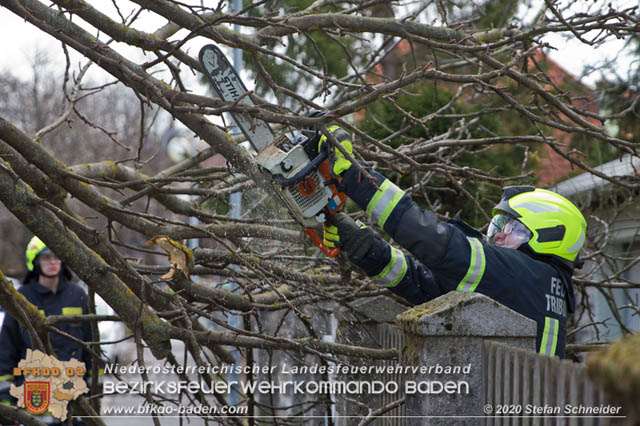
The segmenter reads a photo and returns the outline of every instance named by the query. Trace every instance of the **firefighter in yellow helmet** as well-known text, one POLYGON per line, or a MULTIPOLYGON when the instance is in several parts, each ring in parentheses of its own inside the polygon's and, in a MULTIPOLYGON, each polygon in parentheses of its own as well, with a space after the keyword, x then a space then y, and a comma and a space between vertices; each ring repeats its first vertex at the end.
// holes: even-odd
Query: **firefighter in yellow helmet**
MULTIPOLYGON (((420 209, 404 191, 372 169, 367 170, 376 179, 375 185, 364 177, 336 147, 331 156, 333 174, 342 180, 338 188, 357 204, 409 254, 387 243, 372 229, 358 226, 347 214, 336 214, 325 227, 325 246, 342 248, 348 255, 351 262, 360 267, 374 280, 414 304, 422 303, 451 291, 480 292, 537 322, 537 349, 542 354, 564 357, 567 315, 573 311, 575 302, 572 283, 573 268, 580 265, 579 254, 585 241, 586 222, 582 214, 569 200, 553 192, 528 186, 507 187, 503 189, 502 199, 493 212, 486 237, 457 218, 447 222, 440 221, 432 212, 420 209)), ((347 152, 351 152, 351 142, 338 139, 347 152)), ((324 143, 324 135, 319 142, 324 143)))
MULTIPOLYGON (((60 260, 39 238, 34 236, 27 246, 25 254, 28 271, 22 285, 18 290, 22 294, 45 315, 80 315, 88 313, 87 295, 77 283, 71 282, 71 272, 60 260)), ((12 316, 6 314, 0 334, 0 389, 7 387, 2 385, 15 382, 18 387, 23 383, 23 377, 13 377, 13 369, 26 356, 26 350, 32 348, 29 335, 12 316)), ((59 334, 51 332, 49 338, 57 358, 62 361, 67 361, 73 358, 85 363, 88 372, 91 367, 91 355, 82 345, 59 334)), ((89 321, 65 322, 56 324, 56 328, 82 341, 88 342, 93 341, 89 321)), ((6 402, 8 394, 0 395, 0 402, 6 402)))
POLYGON ((72 276, 70 271, 44 243, 35 235, 28 244, 25 252, 26 264, 28 272, 23 280, 23 284, 26 284, 33 279, 43 281, 43 285, 50 287, 55 294, 61 275, 67 280, 70 280, 72 276))

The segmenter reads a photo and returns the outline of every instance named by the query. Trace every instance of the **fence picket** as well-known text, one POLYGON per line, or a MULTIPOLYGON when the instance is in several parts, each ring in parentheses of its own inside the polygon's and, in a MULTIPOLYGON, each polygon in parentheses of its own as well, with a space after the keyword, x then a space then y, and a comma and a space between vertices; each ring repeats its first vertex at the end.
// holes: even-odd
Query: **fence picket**
MULTIPOLYGON (((533 358, 528 356, 523 356, 524 360, 523 365, 523 396, 522 400, 523 410, 523 416, 524 414, 524 407, 531 403, 533 399, 532 390, 533 382, 531 374, 528 374, 528 372, 532 371, 533 365, 533 358)), ((532 422, 530 417, 524 417, 522 424, 525 426, 529 426, 532 422)))
POLYGON ((552 426, 558 419, 553 417, 557 415, 555 412, 557 406, 556 401, 555 389, 556 385, 556 379, 553 373, 553 366, 558 364, 554 363, 552 358, 548 358, 546 359, 542 359, 543 367, 543 389, 542 406, 545 410, 542 415, 544 418, 542 422, 545 426, 552 426), (551 412, 546 411, 548 407, 551 412))
MULTIPOLYGON (((522 354, 519 350, 513 353, 513 380, 512 387, 513 391, 512 398, 513 404, 520 405, 523 410, 516 414, 520 416, 524 416, 524 407, 522 406, 523 392, 523 359, 522 354)), ((514 426, 522 425, 521 418, 513 418, 511 424, 514 426)))
MULTIPOLYGON (((487 366, 483 370, 483 376, 485 391, 485 404, 495 407, 495 400, 494 396, 495 388, 495 380, 493 380, 493 375, 496 368, 495 365, 495 354, 497 350, 497 346, 489 345, 487 341, 484 346, 483 365, 487 366)), ((494 426, 495 422, 494 417, 488 416, 484 421, 485 426, 494 426)))
MULTIPOLYGON (((582 403, 586 407, 593 407, 596 401, 595 394, 595 389, 593 385, 586 377, 583 384, 584 388, 584 397, 582 403)), ((585 417, 583 423, 584 426, 595 426, 596 424, 595 418, 591 417, 585 417)))
MULTIPOLYGON (((496 357, 495 382, 501 386, 495 386, 495 406, 504 404, 503 398, 504 372, 502 367, 505 351, 496 351, 496 357)), ((495 421, 496 426, 503 426, 503 416, 496 416, 495 421)))

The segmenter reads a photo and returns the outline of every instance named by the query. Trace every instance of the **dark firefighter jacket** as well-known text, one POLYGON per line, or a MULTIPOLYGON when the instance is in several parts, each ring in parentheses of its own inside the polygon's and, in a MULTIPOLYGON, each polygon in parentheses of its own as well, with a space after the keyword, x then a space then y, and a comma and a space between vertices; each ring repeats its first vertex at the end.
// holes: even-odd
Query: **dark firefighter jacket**
POLYGON ((423 303, 451 291, 479 292, 536 321, 537 325, 536 347, 541 354, 564 357, 566 332, 567 312, 573 312, 574 300, 571 278, 572 268, 548 256, 537 255, 526 245, 516 250, 484 243, 483 235, 457 218, 447 223, 441 221, 431 212, 420 209, 407 194, 375 171, 369 171, 377 180, 378 188, 361 176, 355 166, 342 173, 342 182, 339 188, 360 206, 371 218, 414 257, 405 254, 377 236, 373 246, 364 258, 354 262, 377 282, 384 285, 413 304, 423 303))
MULTIPOLYGON (((61 276, 56 293, 41 285, 34 278, 17 290, 21 293, 45 315, 79 315, 88 313, 88 303, 87 295, 78 284, 70 282, 65 278, 61 276)), ((13 380, 13 369, 26 356, 26 350, 32 348, 28 332, 21 327, 15 318, 7 314, 4 319, 0 336, 0 380, 13 380)), ((51 332, 49 338, 58 359, 62 361, 67 361, 73 358, 85 363, 86 371, 90 371, 91 365, 91 354, 80 345, 59 334, 51 332)), ((80 340, 87 342, 92 342, 90 323, 86 321, 80 322, 60 322, 54 326, 60 330, 80 340)), ((16 385, 20 386, 23 381, 23 377, 16 377, 16 385)))

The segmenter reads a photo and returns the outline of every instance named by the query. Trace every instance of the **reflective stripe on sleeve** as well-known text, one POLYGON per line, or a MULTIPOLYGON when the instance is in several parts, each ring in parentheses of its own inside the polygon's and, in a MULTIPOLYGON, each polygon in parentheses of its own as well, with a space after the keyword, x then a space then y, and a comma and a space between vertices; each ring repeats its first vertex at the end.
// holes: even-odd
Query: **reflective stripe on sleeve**
POLYGON ((545 324, 540 347, 539 353, 549 356, 554 356, 556 352, 557 342, 558 338, 559 324, 559 320, 548 317, 545 317, 545 324))
POLYGON ((481 280, 485 271, 486 261, 484 250, 481 242, 476 238, 471 238, 467 237, 471 250, 470 260, 468 269, 465 275, 458 285, 457 287, 457 291, 466 292, 474 292, 477 286, 481 280))
POLYGON ((376 282, 384 285, 387 287, 394 287, 400 282, 405 275, 407 270, 407 263, 404 254, 398 249, 391 247, 391 258, 389 262, 380 273, 372 278, 376 282))
POLYGON ((83 311, 81 307, 63 307, 62 310, 62 315, 82 315, 83 313, 83 311))
POLYGON ((366 214, 374 219, 380 227, 383 227, 391 213, 402 197, 404 196, 405 192, 399 188, 386 178, 368 204, 366 210, 366 214))

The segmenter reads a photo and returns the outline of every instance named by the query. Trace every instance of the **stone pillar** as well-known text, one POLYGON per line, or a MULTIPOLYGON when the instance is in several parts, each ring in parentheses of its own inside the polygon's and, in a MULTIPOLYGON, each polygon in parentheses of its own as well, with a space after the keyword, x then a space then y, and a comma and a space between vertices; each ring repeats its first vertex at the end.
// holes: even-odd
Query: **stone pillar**
POLYGON ((482 362, 485 339, 520 348, 535 350, 536 322, 479 293, 451 292, 405 312, 396 318, 396 325, 404 332, 405 342, 401 356, 402 365, 419 369, 405 375, 407 425, 484 425, 483 411, 485 387, 482 362), (418 384, 415 393, 411 393, 413 383, 418 384))

